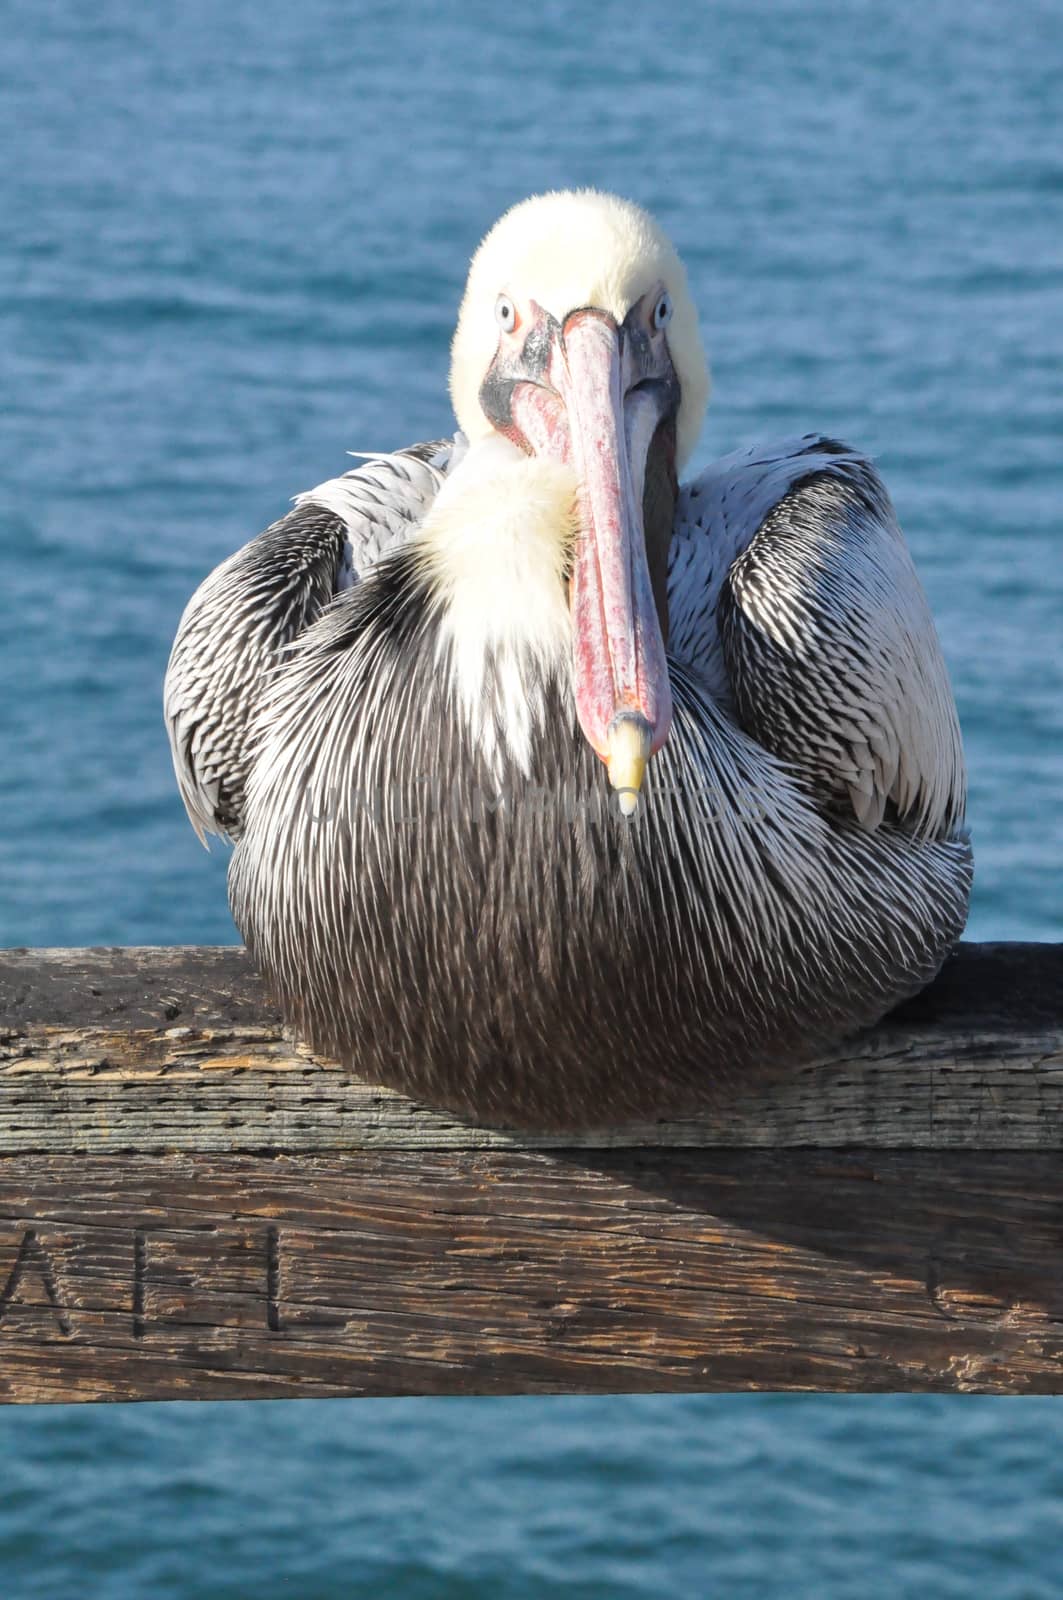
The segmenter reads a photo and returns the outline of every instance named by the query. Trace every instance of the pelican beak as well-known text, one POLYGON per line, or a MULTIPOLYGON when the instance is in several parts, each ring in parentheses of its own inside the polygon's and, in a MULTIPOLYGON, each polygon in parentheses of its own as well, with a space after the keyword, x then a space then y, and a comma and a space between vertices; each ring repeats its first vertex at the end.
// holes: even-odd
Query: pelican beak
POLYGON ((531 453, 557 456, 572 465, 579 483, 579 528, 571 563, 570 592, 577 718, 588 741, 605 764, 625 816, 634 812, 648 762, 668 738, 672 707, 664 639, 647 553, 643 506, 648 457, 662 422, 674 417, 680 393, 667 345, 653 339, 645 323, 645 296, 619 325, 610 314, 593 306, 574 310, 562 323, 531 301, 531 322, 519 348, 502 343, 480 389, 481 406, 492 425, 531 453))
POLYGON ((580 530, 573 558, 570 590, 577 715, 586 738, 604 762, 624 815, 634 812, 647 763, 667 739, 671 718, 671 697, 664 642, 647 557, 643 516, 643 497, 647 458, 668 395, 664 385, 639 382, 625 333, 606 312, 585 308, 567 316, 551 362, 550 378, 566 409, 572 462, 580 484, 580 530))

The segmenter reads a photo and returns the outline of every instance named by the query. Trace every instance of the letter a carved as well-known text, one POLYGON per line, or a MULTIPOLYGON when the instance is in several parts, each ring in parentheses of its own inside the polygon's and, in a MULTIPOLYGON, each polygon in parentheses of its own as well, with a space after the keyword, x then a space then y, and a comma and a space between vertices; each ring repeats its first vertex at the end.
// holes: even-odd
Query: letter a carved
POLYGON ((53 1264, 33 1228, 24 1231, 14 1264, 0 1293, 0 1326, 11 1306, 36 1309, 44 1309, 40 1299, 24 1300, 18 1292, 24 1280, 35 1279, 43 1289, 47 1306, 61 1334, 65 1337, 70 1337, 71 1328, 60 1303, 53 1264))

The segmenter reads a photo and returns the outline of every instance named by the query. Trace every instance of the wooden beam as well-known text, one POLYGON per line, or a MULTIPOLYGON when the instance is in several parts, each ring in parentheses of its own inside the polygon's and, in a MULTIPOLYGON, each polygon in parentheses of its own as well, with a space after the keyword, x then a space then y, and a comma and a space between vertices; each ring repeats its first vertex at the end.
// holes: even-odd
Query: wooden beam
MULTIPOLYGON (((242 949, 157 949, 0 951, 0 1153, 48 1154, 348 1150, 354 1148, 571 1148, 572 1136, 514 1134, 474 1127, 352 1078, 290 1041, 242 949)), ((962 945, 933 987, 878 1028, 831 1056, 755 1092, 733 1096, 722 1109, 680 1122, 633 1124, 578 1136, 578 1147, 843 1147, 853 1145, 917 1149, 1063 1149, 1063 945, 962 945)))
POLYGON ((962 946, 932 990, 836 1056, 700 1119, 537 1139, 467 1126, 351 1079, 290 1042, 240 950, 0 951, 0 1400, 47 1400, 358 1394, 789 1389, 1063 1392, 1063 946, 962 946))

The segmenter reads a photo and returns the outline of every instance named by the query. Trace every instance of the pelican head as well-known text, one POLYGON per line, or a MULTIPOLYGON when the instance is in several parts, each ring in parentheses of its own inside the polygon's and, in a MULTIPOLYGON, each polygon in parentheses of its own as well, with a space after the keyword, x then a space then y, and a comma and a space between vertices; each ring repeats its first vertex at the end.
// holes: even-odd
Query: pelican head
POLYGON ((589 190, 535 196, 511 209, 489 232, 473 258, 452 347, 451 391, 458 422, 472 444, 499 433, 529 455, 566 463, 578 480, 577 533, 568 575, 577 717, 586 737, 605 763, 624 812, 633 810, 647 762, 667 739, 672 705, 665 654, 667 627, 666 580, 678 471, 695 445, 708 395, 708 373, 683 264, 652 217, 631 202, 589 190))

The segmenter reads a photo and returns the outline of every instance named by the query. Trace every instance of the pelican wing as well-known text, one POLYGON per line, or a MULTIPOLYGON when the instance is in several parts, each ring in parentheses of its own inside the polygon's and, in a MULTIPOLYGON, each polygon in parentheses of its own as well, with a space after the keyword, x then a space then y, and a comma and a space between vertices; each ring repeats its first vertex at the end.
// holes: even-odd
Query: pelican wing
POLYGON ((282 660, 286 648, 323 613, 337 593, 352 586, 382 556, 405 541, 422 520, 444 477, 452 446, 433 444, 369 458, 358 468, 298 497, 294 509, 221 564, 199 587, 182 616, 169 661, 164 688, 164 712, 178 784, 193 827, 204 844, 207 832, 240 836, 252 714, 262 688, 282 660))
POLYGON ((946 837, 962 822, 965 800, 965 769, 956 710, 931 613, 884 485, 867 459, 830 439, 812 435, 726 457, 682 491, 670 577, 671 647, 699 669, 748 733, 795 769, 802 782, 821 802, 854 814, 863 828, 874 830, 888 813, 923 837, 946 837))

